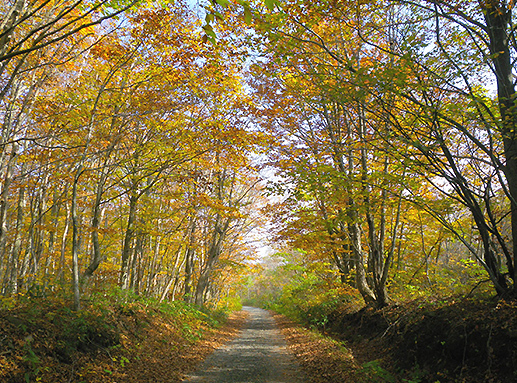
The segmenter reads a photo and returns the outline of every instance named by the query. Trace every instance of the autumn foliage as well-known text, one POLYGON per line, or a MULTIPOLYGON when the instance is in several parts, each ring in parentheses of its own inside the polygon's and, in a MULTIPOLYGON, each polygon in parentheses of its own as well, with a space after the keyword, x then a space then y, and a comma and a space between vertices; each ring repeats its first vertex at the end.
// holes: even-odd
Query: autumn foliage
POLYGON ((333 314, 347 307, 390 310, 393 303, 416 299, 437 299, 447 295, 514 300, 517 277, 517 117, 514 64, 517 57, 512 1, 394 1, 214 0, 196 5, 183 1, 8 0, 0 4, 0 292, 3 309, 14 310, 27 300, 59 295, 78 312, 91 310, 91 300, 111 291, 167 302, 213 308, 238 308, 242 300, 267 306, 325 330, 333 314), (257 260, 267 244, 275 255, 257 260))
POLYGON ((210 300, 214 304, 223 297, 222 285, 230 283, 234 274, 244 268, 251 251, 242 234, 253 225, 250 220, 258 191, 258 180, 249 155, 263 151, 264 134, 250 129, 248 117, 253 113, 253 102, 243 88, 239 47, 222 32, 216 45, 202 43, 202 24, 189 7, 179 2, 173 5, 141 4, 115 13, 106 2, 86 4, 79 7, 63 2, 28 3, 14 2, 11 10, 6 4, 2 9, 8 23, 5 36, 12 42, 2 46, 6 53, 2 102, 3 130, 1 148, 2 204, 0 218, 0 281, 3 296, 7 298, 22 294, 45 295, 72 286, 77 309, 82 295, 113 285, 162 300, 179 298, 201 305, 210 300), (33 49, 20 59, 9 61, 9 53, 24 48, 24 33, 30 36, 33 26, 24 18, 36 11, 57 12, 57 5, 70 6, 70 15, 59 14, 44 37, 49 43, 33 49), (54 30, 62 32, 63 26, 69 26, 70 36, 54 42, 54 30), (86 22, 98 12, 111 15, 101 22, 86 22), (88 12, 92 13, 77 20, 68 21, 73 12, 88 12))

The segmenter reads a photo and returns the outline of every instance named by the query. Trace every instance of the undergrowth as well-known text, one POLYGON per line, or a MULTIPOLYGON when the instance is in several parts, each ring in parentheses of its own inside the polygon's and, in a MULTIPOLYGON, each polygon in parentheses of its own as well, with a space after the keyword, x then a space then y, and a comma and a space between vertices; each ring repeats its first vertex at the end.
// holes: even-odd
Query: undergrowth
POLYGON ((360 374, 369 382, 467 382, 490 381, 494 382, 515 381, 517 374, 517 305, 515 301, 499 302, 491 295, 477 268, 466 262, 459 265, 463 271, 459 276, 447 278, 455 293, 445 294, 444 285, 436 273, 428 280, 415 279, 412 275, 401 274, 389 289, 394 299, 391 305, 383 308, 365 307, 357 290, 343 284, 326 282, 319 274, 306 268, 287 264, 275 269, 283 278, 276 275, 272 276, 283 281, 281 288, 273 289, 260 286, 262 293, 251 297, 246 303, 272 310, 308 327, 345 341, 350 345, 360 367, 360 374), (417 292, 408 294, 408 289, 417 292))
POLYGON ((45 381, 49 382, 68 381, 72 382, 91 381, 110 381, 123 375, 128 366, 145 350, 144 344, 150 336, 159 338, 173 349, 180 349, 201 339, 208 329, 219 327, 227 320, 228 310, 200 310, 182 301, 162 302, 118 289, 94 293, 82 302, 82 311, 73 311, 71 302, 58 295, 54 297, 40 297, 18 296, 14 305, 9 302, 0 309, 0 381, 9 383, 45 381))

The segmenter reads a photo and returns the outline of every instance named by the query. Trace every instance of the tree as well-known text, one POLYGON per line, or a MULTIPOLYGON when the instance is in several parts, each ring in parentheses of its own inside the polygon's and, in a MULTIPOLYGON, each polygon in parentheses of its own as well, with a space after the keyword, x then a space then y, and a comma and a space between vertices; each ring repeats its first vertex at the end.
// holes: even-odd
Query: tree
MULTIPOLYGON (((515 229, 515 145, 515 120, 513 104, 515 96, 514 85, 510 79, 512 71, 511 57, 515 54, 509 26, 511 19, 511 6, 503 2, 494 2, 471 4, 460 11, 454 8, 460 4, 439 3, 421 3, 415 8, 421 10, 423 17, 431 14, 433 22, 427 32, 435 42, 437 48, 424 55, 421 48, 414 51, 421 56, 404 52, 393 52, 397 55, 406 54, 411 74, 419 85, 412 94, 402 90, 397 91, 414 117, 417 112, 423 129, 411 132, 397 126, 397 132, 419 151, 423 160, 431 166, 436 175, 445 179, 454 192, 454 196, 471 211, 483 244, 484 252, 482 262, 490 277, 498 294, 513 294, 515 287, 515 240, 505 239, 501 232, 501 217, 494 215, 494 201, 499 189, 507 196, 512 225, 515 229), (483 75, 490 72, 494 75, 497 91, 497 103, 494 103, 482 86, 483 75), (458 41, 468 53, 462 57, 458 49, 458 41), (501 255, 505 260, 506 268, 502 270, 498 259, 501 255), (475 59, 481 55, 489 60, 482 62, 475 59)), ((517 231, 512 228, 512 239, 517 231)))
MULTIPOLYGON (((514 248, 515 240, 507 240, 501 233, 501 225, 504 215, 494 214, 494 203, 500 189, 506 196, 511 217, 515 216, 515 170, 514 87, 512 79, 514 49, 511 29, 512 5, 505 2, 407 2, 344 3, 337 7, 324 1, 308 5, 293 1, 278 14, 266 14, 258 25, 275 43, 275 51, 301 62, 299 52, 310 54, 311 65, 304 63, 303 72, 318 76, 316 81, 334 83, 327 88, 333 98, 340 100, 346 93, 361 102, 361 108, 378 123, 370 125, 386 140, 385 153, 398 151, 413 173, 418 173, 439 191, 460 202, 471 212, 483 244, 484 255, 478 260, 484 265, 498 294, 512 294, 515 285, 514 248), (484 86, 483 77, 491 71, 498 90, 496 104, 484 86), (358 50, 345 44, 352 35, 362 48, 358 50), (499 257, 505 258, 506 267, 500 268, 499 257), (480 62, 481 56, 489 59, 480 62)), ((476 257, 476 252, 447 219, 427 205, 427 209, 449 229, 456 233, 476 257)), ((407 190, 417 196, 418 190, 407 190)))
MULTIPOLYGON (((395 248, 401 208, 401 195, 406 171, 397 154, 387 149, 385 137, 390 132, 386 122, 377 118, 366 108, 372 99, 354 83, 343 77, 340 65, 331 65, 328 61, 333 59, 326 49, 309 44, 296 34, 306 32, 303 28, 296 29, 297 25, 287 25, 284 39, 280 38, 270 53, 273 57, 264 70, 258 69, 263 77, 271 76, 273 84, 264 85, 257 81, 257 94, 260 98, 267 88, 272 90, 265 95, 276 101, 267 112, 275 114, 271 129, 290 135, 284 147, 279 150, 297 158, 300 166, 293 165, 289 159, 277 161, 289 183, 297 185, 294 194, 306 211, 308 199, 315 198, 314 204, 330 241, 334 243, 331 258, 344 277, 354 266, 356 279, 355 284, 367 302, 383 306, 389 302, 386 286, 395 248), (281 119, 276 113, 280 108, 287 117, 281 119), (278 103, 283 97, 283 107, 279 108, 278 103), (295 106, 286 107, 287 102, 295 106)), ((372 54, 359 39, 359 33, 322 22, 313 33, 330 39, 339 36, 331 46, 342 54, 351 57, 357 70, 368 72, 375 66, 372 54)), ((311 24, 316 17, 330 18, 317 8, 318 16, 311 14, 311 24)), ((355 19, 356 26, 364 21, 355 19)))
MULTIPOLYGON (((105 23, 77 41, 70 34, 61 41, 83 51, 82 56, 69 56, 49 71, 27 103, 30 107, 19 106, 19 98, 11 109, 21 117, 16 133, 20 150, 4 161, 9 171, 1 176, 9 181, 2 190, 7 202, 2 212, 9 235, 4 237, 0 266, 3 293, 32 290, 43 293, 60 288, 59 281, 73 287, 76 308, 80 307, 80 297, 95 288, 117 285, 140 294, 155 295, 161 299, 176 299, 184 287, 199 284, 206 242, 201 230, 219 235, 221 225, 228 221, 226 233, 215 241, 214 260, 207 271, 202 303, 209 292, 214 297, 223 297, 217 290, 223 285, 217 280, 236 272, 246 250, 242 233, 246 225, 250 199, 237 205, 233 195, 227 196, 227 189, 238 195, 245 184, 255 192, 254 180, 247 184, 254 171, 250 166, 249 154, 263 149, 261 134, 251 130, 245 116, 254 111, 249 98, 245 93, 240 73, 242 62, 235 44, 213 46, 201 43, 201 22, 184 3, 166 6, 149 4, 124 13, 123 23, 105 23), (196 181, 206 182, 206 190, 185 199, 185 191, 196 187, 196 181), (217 199, 217 174, 221 174, 222 202, 217 199), (182 270, 191 266, 189 282, 182 270), (213 170, 215 157, 222 159, 213 170), (71 276, 65 271, 73 267, 71 276)), ((32 51, 29 55, 52 53, 53 42, 32 51)))

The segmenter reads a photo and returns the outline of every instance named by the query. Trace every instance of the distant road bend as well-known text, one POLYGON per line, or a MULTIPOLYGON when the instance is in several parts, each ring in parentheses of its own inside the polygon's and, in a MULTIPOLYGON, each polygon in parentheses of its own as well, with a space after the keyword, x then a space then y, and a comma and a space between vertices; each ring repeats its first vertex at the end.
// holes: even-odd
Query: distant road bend
POLYGON ((307 382, 299 366, 289 352, 283 336, 277 328, 273 319, 267 311, 257 308, 246 307, 242 308, 249 313, 249 318, 240 335, 227 345, 217 350, 202 363, 195 372, 188 376, 184 382, 193 383, 302 383, 307 382))

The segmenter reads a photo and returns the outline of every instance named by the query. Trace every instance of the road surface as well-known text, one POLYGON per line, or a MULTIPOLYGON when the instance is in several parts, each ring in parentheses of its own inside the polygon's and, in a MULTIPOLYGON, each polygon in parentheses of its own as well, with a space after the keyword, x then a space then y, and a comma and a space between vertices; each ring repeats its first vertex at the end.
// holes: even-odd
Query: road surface
POLYGON ((189 375, 184 382, 193 383, 302 383, 307 382, 299 366, 289 352, 285 340, 275 324, 274 320, 268 312, 259 308, 246 307, 242 308, 249 313, 249 318, 240 335, 227 345, 217 350, 202 363, 195 372, 189 375))

